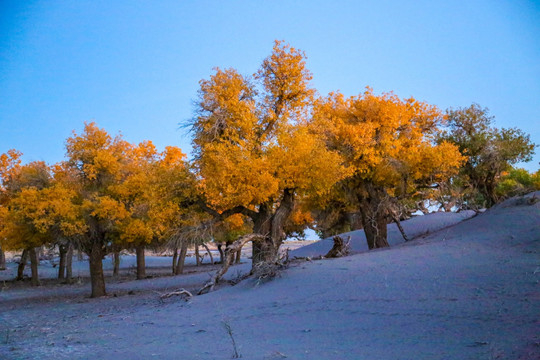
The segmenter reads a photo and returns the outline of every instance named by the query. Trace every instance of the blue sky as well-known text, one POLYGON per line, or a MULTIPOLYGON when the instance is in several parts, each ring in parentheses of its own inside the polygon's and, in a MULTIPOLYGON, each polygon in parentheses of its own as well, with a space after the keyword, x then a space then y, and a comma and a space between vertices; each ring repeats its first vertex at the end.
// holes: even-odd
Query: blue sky
MULTIPOLYGON (((208 78, 215 66, 237 68, 241 73, 252 74, 271 50, 274 39, 282 39, 306 52, 308 66, 314 75, 313 84, 322 95, 337 89, 348 95, 358 94, 368 85, 377 92, 392 91, 402 97, 412 96, 443 108, 468 106, 474 102, 490 109, 498 127, 518 127, 530 134, 533 141, 540 144, 540 6, 533 1, 518 0, 506 1, 278 1, 10 1, 0 0, 0 153, 14 147, 23 152, 25 161, 42 160, 52 163, 63 159, 65 140, 73 130, 81 131, 84 121, 93 121, 113 134, 120 131, 129 142, 151 140, 161 149, 168 145, 177 145, 190 152, 190 138, 177 124, 191 117, 199 79, 208 78)), ((540 156, 536 154, 534 161, 525 166, 528 170, 537 170, 540 156)))

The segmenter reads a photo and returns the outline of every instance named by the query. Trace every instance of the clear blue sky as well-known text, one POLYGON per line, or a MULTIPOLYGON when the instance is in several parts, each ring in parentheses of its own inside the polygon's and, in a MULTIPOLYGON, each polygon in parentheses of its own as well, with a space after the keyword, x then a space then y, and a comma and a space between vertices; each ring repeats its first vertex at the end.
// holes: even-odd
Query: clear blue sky
MULTIPOLYGON (((262 59, 270 53, 274 39, 282 39, 305 51, 308 57, 308 66, 314 75, 313 83, 322 95, 337 89, 348 95, 358 94, 368 85, 377 92, 392 91, 402 97, 413 96, 443 108, 469 106, 473 101, 489 108, 499 127, 518 127, 530 134, 534 142, 540 143, 540 5, 534 1, 517 0, 453 1, 277 1, 42 1, 0 0, 0 153, 14 147, 23 152, 25 161, 42 160, 52 163, 63 159, 65 140, 73 130, 81 131, 84 121, 94 121, 111 133, 121 132, 128 141, 152 140, 160 149, 167 145, 179 145, 188 153, 190 140, 178 127, 179 123, 191 117, 199 80, 210 75, 213 67, 234 67, 246 75, 255 72, 262 59)), ((530 170, 537 170, 540 156, 536 155, 534 161, 525 166, 530 170)))

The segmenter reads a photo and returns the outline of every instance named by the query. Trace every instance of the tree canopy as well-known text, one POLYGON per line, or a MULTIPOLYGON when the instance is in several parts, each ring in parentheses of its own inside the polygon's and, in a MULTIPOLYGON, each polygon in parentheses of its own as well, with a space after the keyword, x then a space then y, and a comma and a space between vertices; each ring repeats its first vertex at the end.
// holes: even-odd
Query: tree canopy
POLYGON ((389 218, 396 218, 392 208, 398 199, 413 196, 419 187, 428 186, 443 180, 456 173, 463 160, 456 146, 444 141, 436 144, 435 139, 442 121, 442 115, 436 107, 413 99, 401 99, 391 93, 376 95, 368 87, 363 94, 346 98, 341 93, 333 93, 326 97, 318 100, 314 109, 313 123, 316 133, 324 139, 328 148, 339 153, 350 174, 338 184, 334 190, 334 202, 349 204, 359 210, 369 247, 374 248, 389 246, 386 240, 386 226, 389 218))
POLYGON ((485 206, 491 206, 498 201, 496 186, 503 172, 508 172, 516 163, 531 161, 535 146, 530 140, 530 136, 519 129, 515 128, 505 129, 498 129, 492 126, 494 117, 490 116, 487 108, 482 108, 477 104, 473 104, 468 108, 447 109, 447 129, 439 136, 439 142, 449 142, 456 145, 462 154, 466 157, 466 161, 460 172, 463 178, 464 186, 472 188, 478 196, 470 196, 468 201, 479 202, 485 206))

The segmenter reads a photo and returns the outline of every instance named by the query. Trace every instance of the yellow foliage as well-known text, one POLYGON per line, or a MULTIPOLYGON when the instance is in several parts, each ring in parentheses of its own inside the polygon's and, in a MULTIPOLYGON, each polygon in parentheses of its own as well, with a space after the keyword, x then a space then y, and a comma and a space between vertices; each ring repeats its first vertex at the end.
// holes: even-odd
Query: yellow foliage
POLYGON ((418 101, 413 98, 402 100, 392 93, 386 93, 379 96, 373 94, 372 89, 368 88, 362 95, 346 98, 342 94, 334 93, 317 101, 314 108, 313 127, 331 149, 337 150, 343 157, 346 164, 356 177, 389 189, 401 185, 403 181, 437 181, 454 174, 464 160, 456 147, 448 143, 434 144, 434 137, 442 120, 442 115, 436 107, 418 101))
POLYGON ((302 225, 309 224, 313 223, 314 220, 310 212, 308 211, 297 208, 291 215, 291 219, 292 224, 297 225, 302 225))
POLYGON ((274 175, 268 159, 261 156, 255 156, 239 147, 229 143, 211 143, 206 146, 201 158, 200 174, 204 180, 201 184, 202 189, 211 203, 218 208, 227 208, 239 205, 245 205, 261 203, 267 200, 279 190, 279 180, 274 175))
POLYGON ((131 146, 120 137, 112 138, 104 129, 99 129, 95 123, 85 123, 84 131, 82 135, 78 135, 74 132, 72 137, 66 139, 66 147, 69 164, 78 170, 81 177, 89 181, 103 182, 104 180, 109 178, 116 179, 121 175, 119 171, 122 163, 126 157, 126 152, 131 146))
POLYGON ((333 184, 345 177, 347 173, 341 165, 341 156, 335 151, 329 151, 322 140, 314 134, 309 132, 307 126, 298 125, 288 131, 280 134, 277 145, 269 149, 268 153, 268 157, 271 168, 275 169, 274 175, 280 184, 280 188, 296 189, 300 193, 311 193, 322 194, 328 191, 333 184))
POLYGON ((0 155, 0 184, 4 184, 8 182, 14 175, 18 170, 20 166, 22 153, 14 149, 11 149, 6 152, 0 155))
POLYGON ((266 121, 271 124, 278 121, 302 121, 307 114, 307 105, 311 104, 313 96, 316 92, 308 86, 312 78, 312 74, 306 67, 304 52, 294 48, 283 42, 276 40, 273 49, 272 54, 264 60, 259 71, 255 74, 255 78, 261 81, 265 90, 264 100, 266 121))
POLYGON ((135 219, 131 218, 126 221, 120 226, 120 239, 125 242, 130 243, 136 242, 149 243, 151 242, 154 235, 153 231, 149 224, 140 219, 135 219))
POLYGON ((161 166, 168 168, 179 167, 184 168, 185 164, 184 162, 186 157, 186 155, 182 152, 180 148, 173 146, 166 146, 165 150, 162 154, 161 166))
POLYGON ((13 195, 9 203, 9 207, 2 207, 2 216, 4 224, 3 236, 8 239, 11 248, 24 248, 40 246, 53 240, 55 236, 68 237, 84 233, 86 229, 79 210, 72 200, 75 196, 74 192, 58 185, 47 188, 39 189, 35 187, 25 187, 13 195))
POLYGON ((243 226, 244 228, 245 223, 242 215, 240 214, 235 214, 225 219, 226 227, 231 230, 237 230, 242 229, 243 226))
POLYGON ((100 220, 115 221, 124 219, 129 216, 129 212, 126 209, 124 205, 120 202, 108 196, 102 196, 97 198, 92 201, 88 200, 83 201, 83 209, 87 210, 90 214, 100 220))
POLYGON ((307 120, 314 93, 309 86, 311 75, 305 66, 305 54, 277 40, 272 53, 264 61, 253 79, 261 84, 263 91, 257 92, 254 83, 249 79, 240 75, 234 69, 218 70, 209 79, 201 81, 197 115, 193 127, 195 133, 196 167, 200 180, 199 187, 210 204, 218 210, 223 210, 238 206, 253 208, 261 204, 278 201, 284 190, 287 189, 298 195, 323 192, 344 175, 338 154, 327 149, 324 144, 310 133, 307 120))

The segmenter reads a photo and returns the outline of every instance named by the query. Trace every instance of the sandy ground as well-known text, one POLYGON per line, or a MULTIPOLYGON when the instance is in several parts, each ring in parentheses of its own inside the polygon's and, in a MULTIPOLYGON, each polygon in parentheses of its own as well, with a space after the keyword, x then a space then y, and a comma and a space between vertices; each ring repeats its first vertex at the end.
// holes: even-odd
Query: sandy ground
MULTIPOLYGON (((473 218, 436 214, 410 220, 402 225, 414 240, 405 244, 399 240, 389 249, 367 252, 362 250, 362 232, 352 233, 354 254, 346 258, 311 261, 297 260, 276 279, 264 283, 250 278, 235 286, 225 285, 209 294, 184 300, 179 297, 160 300, 159 294, 182 287, 194 291, 211 276, 211 267, 178 277, 162 277, 136 281, 126 279, 108 284, 109 298, 88 299, 89 284, 43 286, 37 289, 7 284, 0 293, 0 359, 232 359, 235 351, 246 359, 540 359, 540 260, 540 202, 533 204, 530 197, 510 200, 473 218)), ((323 241, 291 252, 292 256, 317 256, 332 244, 323 241)), ((248 271, 251 264, 246 261, 230 270, 228 278, 234 278, 248 271)))

